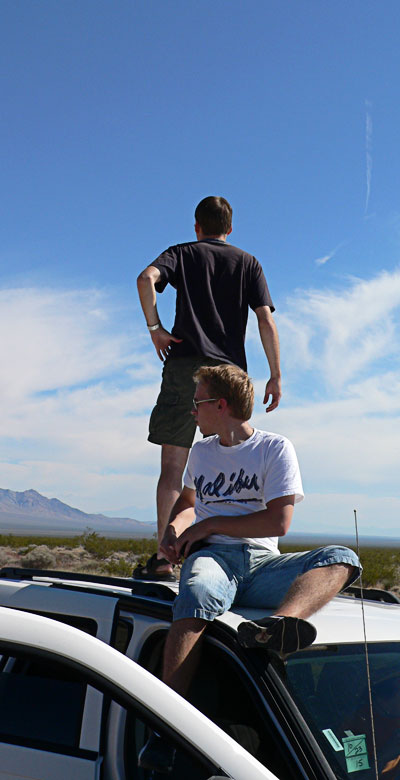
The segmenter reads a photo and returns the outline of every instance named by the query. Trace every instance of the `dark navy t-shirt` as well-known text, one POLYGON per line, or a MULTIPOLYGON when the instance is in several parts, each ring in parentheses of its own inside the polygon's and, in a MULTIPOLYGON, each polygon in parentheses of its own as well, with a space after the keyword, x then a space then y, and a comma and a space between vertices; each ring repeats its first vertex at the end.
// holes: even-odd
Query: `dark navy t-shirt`
POLYGON ((161 278, 156 285, 157 292, 161 293, 169 282, 177 291, 175 320, 172 332, 175 337, 183 339, 182 343, 172 345, 170 358, 201 355, 237 365, 247 370, 244 342, 249 307, 254 310, 258 307, 267 305, 274 311, 266 280, 260 264, 254 257, 240 249, 217 239, 206 239, 172 246, 151 263, 161 272, 161 278))

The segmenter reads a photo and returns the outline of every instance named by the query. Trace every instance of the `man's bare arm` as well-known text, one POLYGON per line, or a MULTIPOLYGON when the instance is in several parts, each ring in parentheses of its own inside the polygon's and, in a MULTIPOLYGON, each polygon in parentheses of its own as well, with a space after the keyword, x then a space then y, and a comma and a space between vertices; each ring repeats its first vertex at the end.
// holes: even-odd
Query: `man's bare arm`
POLYGON ((178 561, 183 553, 186 558, 189 553, 192 544, 213 534, 223 534, 234 538, 241 537, 247 538, 284 536, 289 529, 291 522, 294 508, 295 494, 271 500, 266 509, 240 516, 213 516, 199 522, 180 533, 175 543, 175 549, 178 561))
POLYGON ((195 517, 194 511, 195 497, 195 491, 185 486, 184 487, 174 506, 171 513, 170 520, 160 546, 160 552, 172 563, 178 563, 180 559, 176 554, 175 545, 178 537, 187 529, 192 525, 195 517))
POLYGON ((269 306, 262 306, 255 309, 255 313, 257 317, 260 336, 263 348, 269 364, 270 370, 270 378, 266 386, 263 403, 267 404, 271 395, 271 401, 265 412, 269 412, 277 408, 282 394, 281 389, 280 354, 278 332, 269 306))
POLYGON ((157 308, 155 284, 160 280, 161 276, 160 271, 154 266, 150 265, 137 277, 137 284, 140 301, 147 325, 152 326, 159 324, 158 328, 149 332, 157 354, 161 361, 165 360, 169 353, 172 342, 179 342, 183 340, 173 337, 168 331, 162 327, 159 317, 157 308))

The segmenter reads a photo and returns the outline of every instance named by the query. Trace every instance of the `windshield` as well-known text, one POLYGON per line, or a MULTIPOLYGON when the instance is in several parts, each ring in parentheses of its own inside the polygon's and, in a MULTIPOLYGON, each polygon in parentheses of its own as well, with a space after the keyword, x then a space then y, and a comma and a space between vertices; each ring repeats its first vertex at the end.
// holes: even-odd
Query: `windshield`
MULTIPOLYGON (((365 646, 358 645, 318 646, 288 658, 285 667, 285 683, 313 733, 337 778, 350 778, 357 771, 357 780, 376 778, 368 685, 365 646)), ((368 652, 379 780, 400 780, 400 643, 377 643, 368 645, 368 652)))

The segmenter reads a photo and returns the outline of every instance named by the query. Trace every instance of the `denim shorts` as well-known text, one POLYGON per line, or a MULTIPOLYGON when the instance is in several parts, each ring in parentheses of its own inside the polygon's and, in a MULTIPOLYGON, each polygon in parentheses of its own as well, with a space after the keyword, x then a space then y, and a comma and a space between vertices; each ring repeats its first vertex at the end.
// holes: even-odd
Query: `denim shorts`
POLYGON ((173 358, 166 361, 163 369, 161 389, 155 406, 150 416, 148 441, 161 445, 165 444, 184 447, 189 449, 192 445, 196 429, 196 423, 192 413, 193 407, 193 399, 196 387, 192 375, 203 365, 212 366, 219 365, 223 361, 201 356, 173 358))
POLYGON ((296 577, 313 568, 338 564, 348 564, 355 567, 356 571, 349 577, 346 587, 359 578, 362 569, 357 555, 347 547, 332 545, 305 552, 279 554, 245 544, 210 544, 187 558, 182 568, 179 594, 173 605, 173 620, 191 617, 212 620, 234 606, 261 608, 275 608, 280 604, 296 577))

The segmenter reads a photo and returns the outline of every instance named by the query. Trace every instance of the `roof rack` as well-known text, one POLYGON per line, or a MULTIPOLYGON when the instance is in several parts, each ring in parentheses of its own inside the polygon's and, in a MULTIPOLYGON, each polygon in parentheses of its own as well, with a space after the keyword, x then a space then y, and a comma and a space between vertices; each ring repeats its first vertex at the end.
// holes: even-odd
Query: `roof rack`
POLYGON ((387 590, 376 588, 363 588, 351 585, 342 591, 340 595, 344 595, 359 599, 363 598, 367 600, 374 601, 400 604, 400 599, 393 593, 387 590))
POLYGON ((137 580, 129 578, 124 578, 84 573, 66 572, 59 570, 48 570, 6 566, 0 569, 0 579, 21 580, 31 580, 44 578, 60 580, 68 580, 76 582, 89 583, 94 583, 100 585, 122 587, 131 591, 133 595, 145 596, 171 602, 175 600, 176 594, 173 589, 164 584, 137 580))

